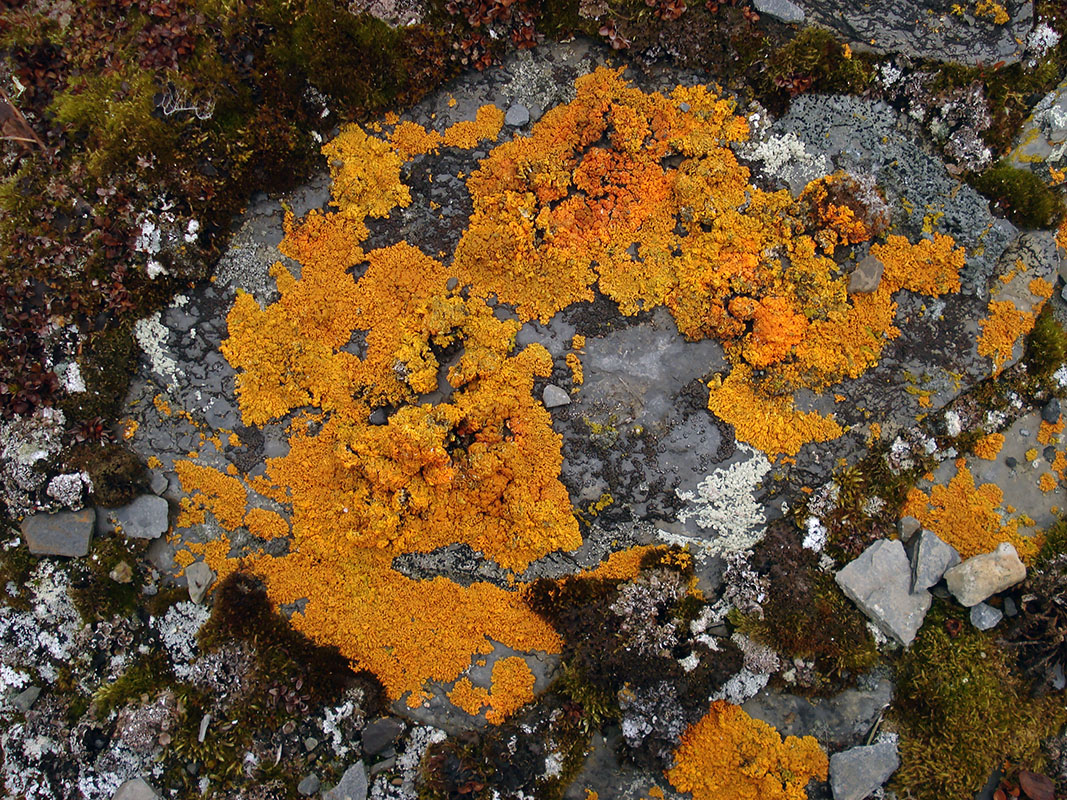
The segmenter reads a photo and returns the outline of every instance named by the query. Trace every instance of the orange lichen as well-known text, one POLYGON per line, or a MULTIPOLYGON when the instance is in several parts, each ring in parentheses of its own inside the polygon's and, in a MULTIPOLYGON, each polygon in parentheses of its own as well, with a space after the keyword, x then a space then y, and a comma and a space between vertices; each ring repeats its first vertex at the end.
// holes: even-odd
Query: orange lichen
POLYGON ((982 459, 991 461, 996 459, 1002 448, 1006 437, 1000 433, 993 433, 980 437, 974 445, 974 455, 982 459))
POLYGON ((871 252, 884 264, 883 282, 888 282, 892 291, 903 289, 935 297, 948 293, 959 292, 960 286, 959 270, 964 266, 965 253, 962 248, 957 248, 952 237, 935 232, 932 239, 923 239, 913 244, 902 236, 890 235, 884 245, 871 245, 871 252))
POLYGON ((448 696, 451 703, 471 716, 476 716, 490 704, 490 691, 482 687, 475 687, 467 677, 462 677, 456 683, 453 689, 449 692, 448 696))
POLYGON ((805 800, 806 786, 811 779, 825 780, 828 772, 828 759, 813 737, 786 737, 784 741, 773 727, 748 715, 738 707, 722 701, 715 701, 705 716, 686 731, 674 756, 674 764, 666 776, 676 790, 691 793, 694 800, 717 800, 726 796, 740 800, 805 800))
POLYGON ((1046 471, 1040 476, 1039 483, 1039 488, 1046 493, 1053 491, 1058 487, 1058 481, 1055 475, 1046 471))
POLYGON ((243 524, 251 534, 263 539, 273 539, 288 536, 290 530, 288 522, 276 512, 260 508, 250 508, 244 516, 243 524))
POLYGON ((524 658, 512 656, 500 659, 492 666, 490 695, 491 707, 486 713, 486 721, 498 725, 520 708, 534 699, 534 690, 535 678, 524 658))
POLYGON ((161 460, 157 456, 153 455, 147 459, 147 466, 151 469, 160 469, 163 465, 161 460))
POLYGON ((498 137, 503 126, 505 116, 503 111, 492 105, 487 105, 479 108, 474 121, 465 121, 456 123, 446 129, 442 138, 443 143, 447 146, 465 149, 472 149, 481 142, 488 141, 495 141, 498 137))
POLYGON ((915 516, 924 527, 933 531, 944 541, 954 547, 964 559, 983 553, 991 552, 1002 542, 1010 542, 1023 560, 1029 562, 1036 554, 1041 542, 1037 537, 1025 537, 1019 534, 1017 520, 1004 520, 997 510, 1003 500, 1003 491, 994 484, 988 483, 976 486, 971 472, 962 458, 956 462, 957 472, 947 485, 935 485, 928 495, 916 487, 910 490, 903 514, 915 516))
POLYGON ((1064 430, 1064 422, 1062 414, 1055 423, 1049 423, 1043 420, 1040 424, 1037 436, 1037 440, 1040 444, 1047 445, 1053 443, 1064 430))
POLYGON ((389 138, 390 143, 395 151, 402 161, 407 161, 417 155, 436 152, 442 141, 441 135, 435 131, 428 131, 422 126, 413 122, 405 121, 397 124, 389 138))
POLYGON ((182 511, 177 522, 178 526, 186 526, 203 521, 203 510, 210 511, 222 525, 232 530, 241 525, 244 518, 247 499, 247 491, 239 479, 225 475, 217 470, 187 461, 176 461, 174 467, 186 496, 182 500, 182 511))
POLYGON ((977 351, 979 355, 991 358, 994 363, 994 375, 999 375, 1005 363, 1012 358, 1016 343, 1032 329, 1035 323, 1038 309, 1033 312, 1025 312, 1018 309, 1011 300, 999 301, 991 300, 988 305, 989 316, 979 322, 982 331, 977 340, 977 351))
POLYGON ((153 398, 153 404, 157 411, 161 416, 168 417, 172 415, 172 410, 169 404, 162 394, 156 394, 153 398))
POLYGON ((1042 278, 1035 278, 1029 282, 1028 287, 1029 291, 1035 296, 1047 299, 1052 296, 1054 289, 1053 284, 1042 278))
POLYGON ((582 364, 578 355, 574 353, 567 353, 565 357, 565 362, 571 371, 572 377, 572 383, 575 387, 583 385, 584 377, 582 364))

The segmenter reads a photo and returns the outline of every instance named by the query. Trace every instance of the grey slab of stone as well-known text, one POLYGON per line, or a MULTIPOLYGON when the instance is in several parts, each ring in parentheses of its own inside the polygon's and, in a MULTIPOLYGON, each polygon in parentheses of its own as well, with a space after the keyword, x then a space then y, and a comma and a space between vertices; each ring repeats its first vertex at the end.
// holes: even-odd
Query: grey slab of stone
POLYGON ((806 19, 804 10, 789 0, 755 0, 754 5, 759 13, 774 17, 783 22, 792 24, 801 23, 806 19))
POLYGON ((899 519, 897 525, 897 530, 901 540, 907 543, 921 528, 921 523, 915 516, 907 515, 899 519))
POLYGON ((30 686, 21 692, 12 699, 13 706, 20 712, 25 714, 34 705, 42 690, 36 686, 30 686))
POLYGON ((903 544, 898 540, 880 540, 869 546, 865 551, 836 574, 835 578, 844 593, 884 632, 903 645, 910 645, 920 627, 931 604, 931 597, 928 591, 910 592, 911 570, 903 544))
POLYGON ((362 761, 358 761, 347 769, 337 785, 323 794, 323 800, 366 800, 368 789, 368 778, 366 770, 362 761))
POLYGON ((401 720, 391 717, 387 717, 373 721, 366 726, 362 733, 362 742, 363 750, 366 755, 376 755, 388 749, 404 731, 406 726, 401 720))
POLYGON ((1015 585, 1025 579, 1027 572, 1026 568, 1019 558, 1016 549, 1009 543, 1003 542, 991 553, 979 554, 948 570, 944 576, 949 590, 961 605, 968 607, 977 605, 996 593, 1015 585))
POLYGON ((1046 163, 1054 166, 1061 162, 1067 154, 1067 79, 1055 89, 1039 101, 1022 127, 1015 148, 1009 155, 1009 161, 1016 167, 1027 168, 1036 163, 1046 163))
POLYGON ((37 555, 54 555, 72 557, 81 557, 87 554, 96 519, 95 509, 87 508, 79 511, 60 512, 53 514, 34 514, 25 518, 22 522, 20 528, 30 552, 37 555))
POLYGON ((873 255, 867 255, 857 265, 851 274, 848 289, 848 293, 872 293, 879 287, 884 271, 884 263, 873 255))
POLYGON ((831 755, 829 762, 829 777, 834 800, 863 800, 883 785, 900 766, 896 742, 883 742, 874 745, 857 747, 831 755))
POLYGON ((940 581, 946 570, 959 564, 961 559, 956 549, 942 540, 933 531, 923 530, 913 540, 911 557, 912 579, 911 590, 915 592, 930 588, 940 581))
POLYGON ((199 561, 188 566, 185 571, 190 599, 197 604, 201 603, 215 578, 215 574, 205 562, 199 561))
POLYGON ((162 496, 166 492, 169 487, 169 480, 161 470, 150 470, 149 477, 149 488, 154 494, 162 496))
POLYGON ((1002 611, 983 602, 972 607, 970 613, 970 620, 973 626, 979 630, 985 631, 993 628, 1003 619, 1004 615, 1002 611))
POLYGON ((507 111, 505 117, 505 124, 512 127, 521 127, 529 123, 530 119, 530 113, 528 109, 524 104, 516 103, 510 106, 507 111))
POLYGON ((150 785, 140 778, 136 778, 127 781, 120 786, 112 797, 112 800, 158 800, 159 795, 152 789, 150 785))
POLYGON ((105 527, 119 531, 128 538, 155 539, 165 534, 169 526, 169 506, 164 498, 154 495, 142 495, 127 505, 117 508, 101 510, 106 521, 105 527))
POLYGON ((1050 424, 1057 423, 1061 414, 1061 405, 1059 399, 1053 398, 1046 403, 1042 409, 1042 420, 1050 424))
POLYGON ((320 787, 321 782, 318 776, 312 773, 303 777, 297 786, 298 793, 303 796, 308 797, 316 793, 320 787))
POLYGON ((560 387, 553 384, 547 384, 543 393, 543 399, 546 409, 550 409, 565 406, 570 404, 570 398, 566 391, 560 387))

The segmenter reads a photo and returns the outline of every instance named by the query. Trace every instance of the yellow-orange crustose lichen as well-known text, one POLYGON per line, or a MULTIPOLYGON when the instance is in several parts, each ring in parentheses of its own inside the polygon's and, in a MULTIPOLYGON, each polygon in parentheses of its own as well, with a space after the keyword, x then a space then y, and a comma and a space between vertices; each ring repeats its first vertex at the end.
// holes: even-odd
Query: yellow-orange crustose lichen
POLYGON ((1005 436, 1000 433, 993 433, 980 437, 975 444, 974 449, 974 455, 982 459, 991 461, 995 459, 1002 449, 1005 440, 1005 436))
POLYGON ((534 691, 535 677, 524 659, 512 656, 498 660, 493 667, 491 677, 490 702, 491 706, 486 715, 487 722, 500 723, 514 712, 534 699, 534 691))
MULTIPOLYGON (((871 248, 886 265, 877 291, 853 295, 829 254, 834 246, 870 236, 856 213, 830 203, 813 223, 808 201, 754 187, 729 147, 749 134, 730 101, 699 85, 651 95, 629 86, 617 71, 601 69, 576 81, 576 100, 547 112, 528 136, 499 144, 467 180, 474 210, 452 260, 432 258, 406 242, 369 250, 367 221, 413 202, 401 178, 405 160, 442 147, 471 147, 499 136, 504 114, 491 106, 438 134, 392 117, 380 137, 352 124, 322 149, 331 164, 333 211, 286 219, 281 252, 300 264, 299 278, 280 263, 271 268, 281 297, 265 307, 240 292, 227 318, 229 336, 221 350, 234 369, 242 419, 248 426, 282 421, 288 424, 289 452, 267 461, 265 476, 228 476, 189 461, 176 466, 184 489, 182 524, 200 522, 208 511, 229 531, 243 526, 261 540, 290 535, 289 552, 278 557, 250 552, 241 563, 264 578, 274 603, 308 602, 293 624, 379 676, 391 698, 422 702, 425 681, 452 682, 495 642, 522 651, 559 651, 560 637, 514 593, 489 584, 413 580, 392 569, 393 557, 463 543, 516 573, 551 551, 574 549, 582 542, 561 474, 561 439, 531 388, 554 369, 549 353, 540 345, 515 346, 521 321, 547 318, 598 289, 629 314, 663 305, 689 339, 722 339, 734 371, 709 393, 709 406, 746 440, 770 453, 796 453, 803 441, 826 440, 841 433, 835 420, 793 408, 794 389, 819 389, 874 365, 885 343, 896 335, 894 291, 937 293, 956 290, 963 253, 947 236, 913 244, 898 236, 871 248), (486 302, 492 296, 516 307, 520 321, 500 320, 486 302), (262 509, 249 490, 280 504, 291 522, 262 509), (446 369, 438 355, 449 349, 460 354, 446 369), (384 408, 390 412, 382 425, 370 422, 384 408)), ((221 574, 234 568, 227 538, 193 547, 221 574)), ((580 360, 568 359, 576 386, 582 381, 580 360)), ((612 569, 636 569, 625 556, 612 569)))
POLYGON ((718 800, 724 796, 741 800, 805 800, 807 783, 812 779, 826 780, 829 761, 813 737, 787 737, 784 741, 773 727, 748 715, 737 706, 716 700, 705 716, 686 731, 675 754, 675 764, 667 773, 668 780, 677 791, 691 793, 695 800, 718 800))
POLYGON ((947 485, 934 485, 928 495, 916 487, 910 491, 903 513, 913 515, 925 527, 936 533, 941 539, 955 548, 963 559, 994 550, 1001 542, 1009 542, 1015 547, 1021 559, 1028 562, 1035 556, 1042 542, 1039 536, 1025 537, 1018 532, 1019 520, 1005 520, 997 510, 1003 499, 1003 492, 997 485, 988 483, 976 486, 971 472, 962 458, 956 462, 957 472, 947 485))

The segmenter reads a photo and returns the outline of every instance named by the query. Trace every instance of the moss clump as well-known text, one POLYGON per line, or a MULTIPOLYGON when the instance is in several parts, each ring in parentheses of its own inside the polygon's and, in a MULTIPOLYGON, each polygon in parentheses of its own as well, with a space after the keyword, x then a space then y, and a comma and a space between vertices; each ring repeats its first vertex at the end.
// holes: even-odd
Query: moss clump
POLYGON ((1053 315, 1050 304, 1046 303, 1039 314, 1027 339, 1023 360, 1030 375, 1040 381, 1047 382, 1048 378, 1067 361, 1067 333, 1053 315))
POLYGON ((808 91, 836 92, 853 94, 862 91, 869 83, 873 72, 869 63, 854 54, 828 31, 817 28, 806 28, 790 41, 781 46, 770 55, 764 77, 767 91, 785 93, 791 96, 808 91))
POLYGON ((119 415, 128 382, 136 367, 137 347, 128 325, 93 332, 86 338, 78 366, 87 390, 68 395, 61 401, 60 406, 71 424, 96 417, 112 420, 119 415))
POLYGON ((142 573, 137 567, 139 553, 147 549, 147 540, 133 542, 118 534, 94 538, 88 556, 75 562, 72 566, 70 596, 83 620, 89 623, 117 615, 128 616, 136 610, 140 599, 140 590, 143 584, 142 573), (114 580, 110 575, 124 561, 132 570, 130 582, 124 583, 114 580))
POLYGON ((990 636, 976 630, 960 608, 938 603, 928 616, 914 644, 901 658, 897 668, 897 694, 890 714, 900 733, 901 766, 891 784, 898 795, 923 800, 940 800, 947 797, 970 797, 984 785, 991 772, 1006 761, 1037 768, 1042 739, 1054 734, 1067 719, 1067 709, 1061 695, 1035 699, 1029 697, 1029 684, 1015 672, 1014 658, 990 636))
POLYGON ((131 702, 146 696, 153 696, 172 683, 173 679, 169 661, 164 651, 156 650, 140 658, 128 667, 115 681, 101 685, 91 697, 95 715, 99 719, 104 719, 112 712, 131 702))
POLYGON ((970 177, 969 182, 978 191, 990 199, 995 209, 1006 215, 1014 224, 1027 229, 1044 229, 1050 227, 1064 215, 1064 203, 1059 194, 1049 187, 1035 174, 1027 169, 1017 169, 1003 161, 985 171, 970 177))
POLYGON ((1034 569, 1042 569, 1059 556, 1067 555, 1067 518, 1061 518, 1045 531, 1043 545, 1034 561, 1034 569))
POLYGON ((147 490, 147 468, 144 462, 122 444, 111 442, 84 442, 72 446, 63 460, 75 470, 83 470, 88 473, 93 484, 92 499, 96 504, 108 507, 114 507, 128 504, 139 494, 147 490))

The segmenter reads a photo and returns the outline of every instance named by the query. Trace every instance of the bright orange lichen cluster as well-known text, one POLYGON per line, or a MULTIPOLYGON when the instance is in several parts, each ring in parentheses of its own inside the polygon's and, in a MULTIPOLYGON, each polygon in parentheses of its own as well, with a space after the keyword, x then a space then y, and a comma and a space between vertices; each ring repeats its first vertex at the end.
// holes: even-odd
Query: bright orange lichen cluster
POLYGON ((1001 542, 1009 542, 1015 547, 1021 559, 1028 562, 1035 556, 1042 543, 1039 536, 1025 537, 1018 532, 1019 520, 1005 520, 997 510, 1003 499, 1003 492, 997 485, 988 483, 976 486, 971 472, 962 458, 956 462, 957 472, 947 485, 934 485, 928 495, 916 487, 910 491, 903 513, 911 515, 918 519, 924 528, 928 528, 957 550, 963 559, 993 551, 1001 542))
POLYGON ((1000 301, 990 300, 988 307, 989 316, 980 321, 981 333, 977 341, 977 351, 979 355, 991 358, 994 363, 994 374, 999 375, 1005 363, 1011 359, 1017 342, 1033 328, 1036 320, 1036 313, 1020 311, 1011 300, 1000 301))
POLYGON ((812 779, 826 780, 829 761, 813 737, 787 737, 784 741, 773 727, 746 714, 740 707, 720 701, 711 704, 708 714, 686 731, 675 754, 675 764, 667 773, 668 780, 677 791, 691 793, 695 800, 718 800, 724 796, 740 800, 805 800, 807 783, 812 779))
POLYGON ((974 455, 979 458, 990 461, 995 460, 1002 448, 1005 441, 1005 436, 1000 433, 991 433, 978 439, 974 447, 974 455))

